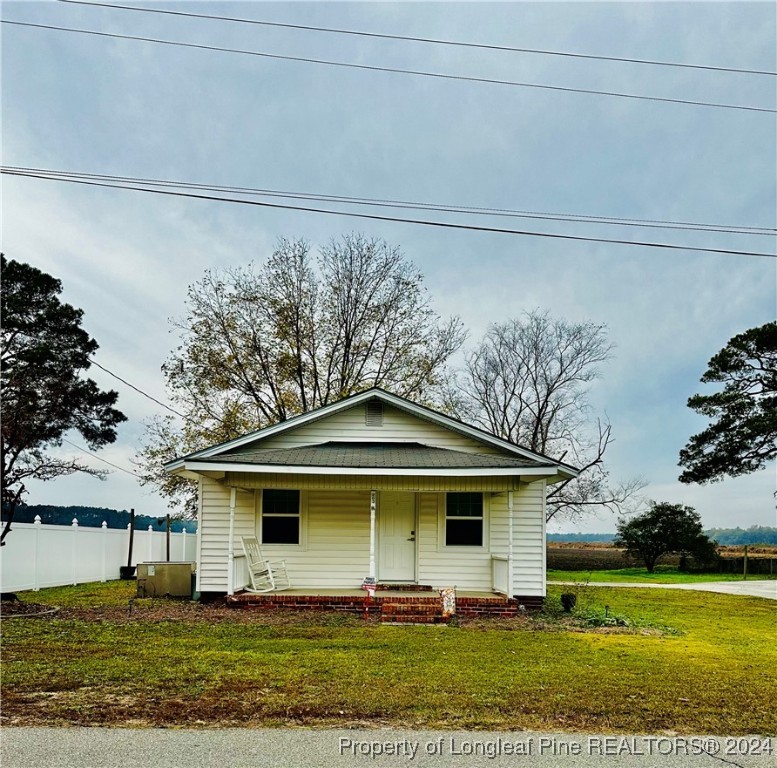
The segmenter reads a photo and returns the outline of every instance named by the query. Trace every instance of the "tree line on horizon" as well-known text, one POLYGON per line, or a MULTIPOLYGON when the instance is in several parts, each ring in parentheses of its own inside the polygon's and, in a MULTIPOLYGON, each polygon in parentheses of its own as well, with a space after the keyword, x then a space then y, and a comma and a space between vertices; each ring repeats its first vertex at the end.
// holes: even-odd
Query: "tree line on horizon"
MULTIPOLYGON (((744 529, 738 526, 734 528, 711 528, 704 531, 707 536, 721 546, 764 545, 772 545, 777 546, 777 527, 754 525, 744 529)), ((570 543, 589 543, 593 542, 610 543, 616 538, 616 533, 548 533, 546 537, 547 542, 570 543)))
MULTIPOLYGON (((38 514, 43 524, 70 526, 75 517, 80 527, 101 527, 104 520, 108 528, 117 529, 126 529, 130 521, 130 512, 126 510, 76 505, 70 506, 46 505, 22 505, 17 507, 12 520, 16 523, 33 523, 38 514)), ((155 531, 164 531, 166 527, 166 516, 156 516, 135 514, 135 530, 147 530, 150 524, 155 531)), ((171 518, 171 532, 179 532, 185 529, 189 533, 197 533, 197 522, 193 520, 186 520, 179 518, 171 518)), ((9 510, 3 506, 2 521, 6 522, 9 516, 9 510)))

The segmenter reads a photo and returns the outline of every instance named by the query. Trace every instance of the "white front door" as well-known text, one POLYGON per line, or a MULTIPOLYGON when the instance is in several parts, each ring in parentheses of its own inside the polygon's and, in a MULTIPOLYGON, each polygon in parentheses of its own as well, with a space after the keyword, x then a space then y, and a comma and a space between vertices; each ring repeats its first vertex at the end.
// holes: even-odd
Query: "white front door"
POLYGON ((415 494, 411 492, 380 492, 379 503, 379 546, 378 577, 380 581, 415 582, 415 539, 416 529, 415 494))

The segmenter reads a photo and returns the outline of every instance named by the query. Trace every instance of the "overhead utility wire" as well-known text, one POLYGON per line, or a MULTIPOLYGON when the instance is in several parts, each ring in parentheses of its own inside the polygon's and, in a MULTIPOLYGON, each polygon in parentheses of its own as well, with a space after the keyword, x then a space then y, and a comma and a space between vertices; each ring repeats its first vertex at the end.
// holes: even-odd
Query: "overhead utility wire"
POLYGON ((125 183, 138 183, 152 186, 236 193, 257 196, 307 200, 322 202, 341 202, 358 205, 479 215, 581 223, 690 231, 715 232, 746 235, 773 236, 777 232, 775 228, 674 221, 648 220, 628 218, 592 216, 581 214, 555 213, 432 203, 345 196, 319 193, 289 192, 249 187, 204 184, 171 180, 66 171, 18 166, 0 166, 0 169, 24 175, 28 173, 37 173, 49 176, 106 180, 125 183))
POLYGON ((266 208, 343 216, 362 219, 412 224, 439 228, 503 234, 584 242, 605 243, 683 251, 777 258, 777 253, 745 251, 654 242, 634 241, 500 228, 460 224, 428 220, 379 215, 266 202, 262 201, 194 194, 189 192, 155 189, 150 188, 37 174, 21 174, 2 170, 4 174, 31 178, 63 182, 103 188, 128 190, 160 195, 229 203, 266 208))
POLYGON ((90 455, 106 464, 135 477, 140 477, 136 473, 99 456, 99 455, 78 445, 63 437, 62 441, 67 443, 78 450, 90 455))
POLYGON ((89 2, 85 0, 58 0, 63 3, 183 17, 222 21, 272 27, 312 31, 372 38, 414 42, 488 50, 523 53, 604 61, 633 63, 638 64, 748 74, 776 76, 777 72, 742 68, 665 61, 604 55, 584 54, 576 52, 508 46, 393 34, 269 21, 219 15, 214 15, 155 8, 147 8, 107 3, 89 2))
POLYGON ((90 362, 103 371, 145 397, 166 409, 176 415, 186 420, 188 420, 186 416, 168 405, 152 396, 98 363, 94 359, 89 358, 90 362))
POLYGON ((611 91, 578 88, 480 77, 449 74, 381 66, 341 62, 315 58, 276 54, 258 51, 176 41, 149 37, 129 35, 3 19, 0 23, 16 26, 88 35, 107 38, 138 41, 177 47, 254 56, 274 60, 290 61, 351 69, 426 77, 444 80, 471 82, 522 88, 529 88, 562 92, 604 96, 656 102, 725 109, 777 114, 777 110, 762 107, 653 96, 611 91))

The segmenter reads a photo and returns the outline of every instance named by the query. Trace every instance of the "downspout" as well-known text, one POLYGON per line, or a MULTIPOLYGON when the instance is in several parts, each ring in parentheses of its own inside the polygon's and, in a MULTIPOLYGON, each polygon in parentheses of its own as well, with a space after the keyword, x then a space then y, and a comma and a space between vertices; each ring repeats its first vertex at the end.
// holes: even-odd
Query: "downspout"
POLYGON ((369 577, 373 579, 376 577, 376 559, 375 555, 376 527, 376 498, 377 492, 371 489, 370 496, 370 534, 369 557, 369 577))
POLYGON ((234 528, 236 500, 236 487, 231 487, 230 492, 229 525, 228 543, 227 582, 227 594, 230 596, 234 594, 234 528))
POLYGON ((514 493, 511 489, 508 493, 508 597, 513 596, 514 590, 514 564, 513 560, 514 550, 514 537, 513 533, 514 525, 514 493))

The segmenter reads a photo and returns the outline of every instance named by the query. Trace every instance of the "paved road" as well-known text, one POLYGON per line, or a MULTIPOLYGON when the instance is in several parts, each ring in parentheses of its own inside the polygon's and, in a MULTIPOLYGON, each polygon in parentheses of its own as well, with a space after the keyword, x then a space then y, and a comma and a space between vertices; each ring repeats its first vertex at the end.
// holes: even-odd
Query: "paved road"
POLYGON ((721 768, 732 765, 744 768, 772 768, 777 765, 777 757, 763 753, 777 749, 777 743, 758 737, 728 740, 723 737, 649 737, 503 732, 408 731, 404 730, 219 729, 187 730, 83 728, 8 728, 3 729, 0 750, 3 768, 299 768, 340 768, 402 766, 410 768, 497 768, 522 766, 534 768, 721 768))
MULTIPOLYGON (((747 581, 728 581, 673 584, 623 582, 586 582, 591 587, 655 588, 672 589, 680 589, 700 591, 707 591, 726 594, 742 595, 759 597, 768 599, 777 600, 777 580, 749 580, 747 581)), ((580 585, 581 581, 549 581, 548 584, 580 585)))

